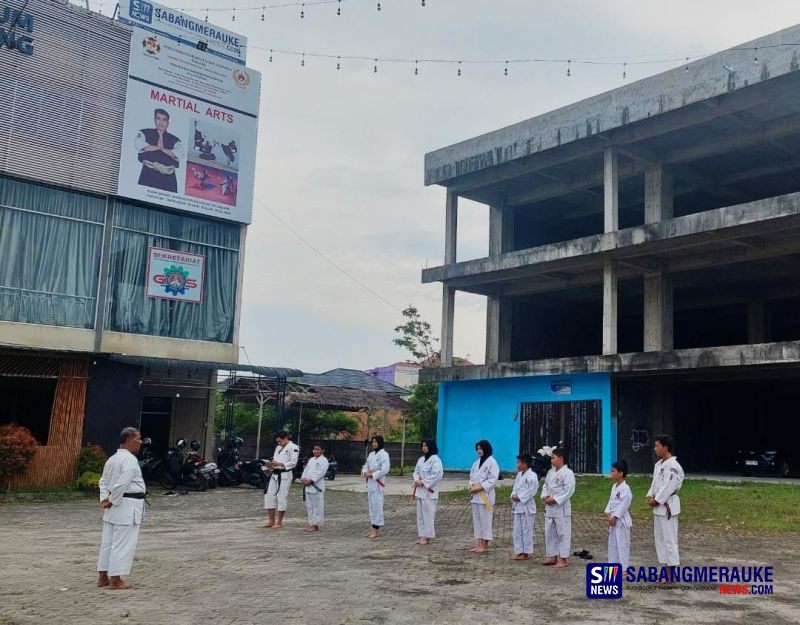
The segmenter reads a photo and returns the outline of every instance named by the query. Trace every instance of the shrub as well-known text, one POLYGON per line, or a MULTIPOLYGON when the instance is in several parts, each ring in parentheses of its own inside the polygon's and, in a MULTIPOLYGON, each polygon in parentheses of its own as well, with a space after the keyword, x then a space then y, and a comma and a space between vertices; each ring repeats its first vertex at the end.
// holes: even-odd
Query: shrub
POLYGON ((5 481, 13 475, 22 474, 35 454, 38 445, 35 439, 27 428, 14 424, 0 425, 0 481, 5 481))
POLYGON ((99 483, 101 476, 98 472, 87 471, 82 473, 78 479, 78 487, 83 490, 90 491, 99 491, 99 483))
POLYGON ((87 443, 80 450, 77 461, 77 472, 82 475, 87 472, 102 474, 103 468, 108 456, 98 444, 87 443))

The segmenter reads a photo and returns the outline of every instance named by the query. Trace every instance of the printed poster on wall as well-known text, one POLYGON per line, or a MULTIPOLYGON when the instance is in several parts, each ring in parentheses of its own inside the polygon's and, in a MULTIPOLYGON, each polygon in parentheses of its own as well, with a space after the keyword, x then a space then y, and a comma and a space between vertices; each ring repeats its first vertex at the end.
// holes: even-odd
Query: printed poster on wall
POLYGON ((243 223, 251 223, 261 74, 232 61, 185 44, 178 37, 134 27, 131 44, 126 106, 118 189, 118 195, 159 205, 243 223))
POLYGON ((203 299, 203 291, 205 256, 196 254, 154 247, 148 247, 148 254, 146 296, 148 297, 193 303, 201 303, 203 299))

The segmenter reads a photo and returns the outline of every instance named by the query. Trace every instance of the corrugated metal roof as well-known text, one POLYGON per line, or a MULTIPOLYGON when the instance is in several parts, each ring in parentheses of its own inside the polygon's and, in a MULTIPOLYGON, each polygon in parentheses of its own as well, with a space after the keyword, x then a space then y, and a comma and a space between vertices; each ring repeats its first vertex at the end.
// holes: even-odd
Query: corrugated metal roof
POLYGON ((385 381, 359 370, 337 368, 320 374, 304 374, 294 381, 301 384, 305 384, 316 387, 333 387, 382 392, 394 395, 410 395, 408 390, 385 381))
POLYGON ((109 358, 114 361, 146 367, 185 368, 194 368, 231 371, 242 371, 249 372, 266 377, 277 378, 281 377, 292 378, 298 378, 304 375, 302 371, 292 368, 271 367, 226 363, 210 361, 200 361, 119 355, 113 354, 109 358))

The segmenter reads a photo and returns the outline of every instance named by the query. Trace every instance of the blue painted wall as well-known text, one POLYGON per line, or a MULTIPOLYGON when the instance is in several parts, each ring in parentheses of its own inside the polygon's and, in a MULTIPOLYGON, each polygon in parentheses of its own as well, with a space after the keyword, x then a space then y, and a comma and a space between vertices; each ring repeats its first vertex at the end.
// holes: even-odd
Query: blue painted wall
POLYGON ((616 421, 611 414, 611 377, 608 373, 568 375, 526 377, 440 383, 439 393, 437 441, 441 458, 446 468, 460 470, 469 469, 476 458, 474 444, 484 438, 491 442, 495 456, 503 471, 515 471, 516 456, 519 452, 520 421, 513 418, 519 416, 520 404, 526 402, 601 400, 601 465, 603 472, 609 472, 611 463, 616 460, 616 421), (555 393, 551 382, 566 382, 571 389, 571 394, 555 393))

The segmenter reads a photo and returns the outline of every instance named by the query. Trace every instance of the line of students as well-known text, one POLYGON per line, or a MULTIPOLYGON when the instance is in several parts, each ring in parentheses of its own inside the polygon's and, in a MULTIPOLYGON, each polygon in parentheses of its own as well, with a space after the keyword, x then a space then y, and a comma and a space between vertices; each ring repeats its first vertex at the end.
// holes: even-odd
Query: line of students
MULTIPOLYGON (((654 451, 659 459, 654 468, 652 483, 646 497, 654 515, 654 535, 659 562, 670 567, 679 566, 678 521, 680 506, 679 491, 684 478, 683 470, 672 453, 674 443, 668 435, 655 436, 654 451)), ((552 451, 551 467, 544 479, 539 500, 545 505, 545 558, 541 564, 561 568, 568 566, 571 547, 571 501, 576 485, 574 472, 568 467, 565 449, 558 448, 552 451)), ((475 544, 469 551, 475 554, 486 554, 493 537, 493 519, 500 469, 488 440, 480 440, 475 447, 478 458, 471 467, 468 488, 470 498, 475 544)), ((421 441, 421 455, 414 468, 412 497, 416 503, 418 537, 416 544, 427 545, 435 535, 435 515, 444 469, 434 440, 421 441)), ((513 526, 514 560, 529 560, 533 553, 535 519, 537 512, 535 498, 539 485, 530 454, 517 455, 517 473, 511 495, 513 526)), ((604 513, 608 531, 608 562, 618 562, 625 568, 629 566, 632 492, 626 481, 628 466, 624 460, 617 460, 611 467, 612 489, 604 513)), ((384 497, 385 481, 390 469, 390 460, 382 436, 376 435, 370 441, 372 449, 361 471, 366 483, 371 528, 364 536, 375 540, 384 524, 384 497)), ((322 445, 317 444, 301 478, 308 515, 308 524, 303 531, 318 531, 324 520, 324 478, 328 465, 322 445)), ((285 495, 271 492, 265 506, 271 514, 268 526, 281 527, 286 504, 285 495), (279 511, 279 525, 275 524, 274 509, 277 501, 279 511)), ((288 472, 290 462, 279 462, 288 455, 296 455, 287 438, 279 439, 273 464, 288 472)), ((269 490, 281 491, 289 488, 279 482, 269 490)))

